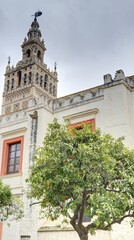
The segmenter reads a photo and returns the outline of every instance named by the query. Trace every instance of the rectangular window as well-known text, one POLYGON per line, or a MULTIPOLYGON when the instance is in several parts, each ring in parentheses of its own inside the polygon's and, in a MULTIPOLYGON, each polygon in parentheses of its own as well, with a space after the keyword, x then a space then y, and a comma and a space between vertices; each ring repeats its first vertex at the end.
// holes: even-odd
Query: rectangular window
POLYGON ((1 175, 3 175, 17 173, 22 171, 22 163, 23 145, 24 138, 23 136, 15 138, 6 140, 3 143, 3 149, 2 162, 1 175))
POLYGON ((19 141, 18 143, 10 144, 9 147, 9 155, 7 167, 7 173, 10 173, 19 172, 20 156, 20 144, 21 144, 19 141))

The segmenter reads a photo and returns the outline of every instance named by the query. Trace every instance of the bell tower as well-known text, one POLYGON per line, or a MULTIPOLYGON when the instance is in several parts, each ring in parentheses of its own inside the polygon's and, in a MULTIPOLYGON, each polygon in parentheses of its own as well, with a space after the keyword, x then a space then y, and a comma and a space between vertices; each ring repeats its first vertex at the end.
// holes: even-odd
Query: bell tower
POLYGON ((37 19, 39 12, 37 12, 29 30, 21 46, 22 50, 22 60, 17 63, 15 67, 10 65, 10 57, 6 68, 4 86, 3 98, 2 111, 2 115, 9 114, 18 111, 23 110, 28 108, 30 100, 34 98, 36 101, 40 96, 44 96, 51 101, 57 97, 57 82, 58 82, 56 69, 54 66, 54 70, 51 71, 44 62, 44 57, 46 49, 44 41, 42 38, 42 36, 37 19))
POLYGON ((8 240, 16 239, 22 239, 37 240, 38 230, 38 206, 32 206, 32 201, 28 199, 25 193, 27 191, 27 187, 26 179, 28 175, 30 167, 33 162, 33 157, 36 147, 41 146, 49 122, 54 118, 54 101, 57 97, 57 88, 58 78, 56 69, 56 65, 54 65, 54 70, 50 70, 44 62, 44 58, 46 49, 39 26, 37 19, 40 13, 39 11, 34 15, 35 17, 21 46, 22 50, 22 58, 15 66, 11 66, 11 58, 9 57, 5 73, 2 109, 2 113, 0 117, 0 173, 3 179, 4 183, 10 185, 13 193, 22 199, 24 208, 24 217, 18 222, 13 221, 9 230, 5 224, 3 224, 2 235, 3 240, 7 239, 7 231, 8 233, 8 240))

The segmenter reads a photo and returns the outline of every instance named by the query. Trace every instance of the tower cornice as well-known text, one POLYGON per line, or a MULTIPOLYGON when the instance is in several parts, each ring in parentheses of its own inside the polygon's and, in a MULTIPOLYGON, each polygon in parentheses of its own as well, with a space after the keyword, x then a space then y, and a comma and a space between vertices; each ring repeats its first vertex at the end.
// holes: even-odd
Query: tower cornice
POLYGON ((22 45, 20 46, 23 48, 29 45, 30 44, 38 44, 45 52, 46 50, 46 48, 44 44, 44 40, 40 41, 35 39, 30 40, 24 41, 22 45))

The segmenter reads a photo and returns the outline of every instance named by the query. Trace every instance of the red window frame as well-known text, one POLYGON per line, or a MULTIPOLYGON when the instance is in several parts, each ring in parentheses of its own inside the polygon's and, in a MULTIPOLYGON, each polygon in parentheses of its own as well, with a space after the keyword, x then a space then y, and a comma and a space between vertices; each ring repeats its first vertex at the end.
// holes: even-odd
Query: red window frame
POLYGON ((93 119, 90 119, 78 122, 74 123, 69 125, 69 128, 77 128, 75 129, 79 128, 77 129, 81 128, 82 124, 91 124, 94 132, 96 128, 95 123, 95 118, 91 118, 93 119))
POLYGON ((12 174, 18 173, 22 172, 22 164, 23 150, 24 140, 24 136, 19 136, 21 137, 18 137, 10 139, 4 140, 3 145, 2 163, 1 170, 1 176, 12 174), (9 173, 7 172, 8 168, 9 154, 9 148, 11 144, 15 144, 16 143, 20 143, 21 147, 20 145, 20 157, 19 168, 18 172, 9 172, 9 173))
POLYGON ((18 143, 13 143, 9 145, 9 152, 8 159, 7 170, 7 174, 9 174, 14 173, 19 171, 20 159, 21 143, 22 142, 16 142, 18 143))

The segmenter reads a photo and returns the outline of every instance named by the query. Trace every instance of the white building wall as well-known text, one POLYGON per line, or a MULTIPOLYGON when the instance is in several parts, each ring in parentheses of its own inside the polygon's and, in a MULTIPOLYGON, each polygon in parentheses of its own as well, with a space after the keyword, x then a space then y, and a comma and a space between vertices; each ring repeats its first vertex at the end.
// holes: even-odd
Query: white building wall
MULTIPOLYGON (((26 135, 27 129, 27 118, 21 113, 19 113, 19 118, 18 116, 16 120, 16 114, 12 114, 8 119, 6 116, 3 117, 1 127, 0 142, 1 140, 0 149, 0 164, 2 161, 3 145, 3 141, 9 139, 18 137, 23 136, 25 140, 24 143, 23 160, 26 159, 27 153, 27 133, 26 135), (16 129, 15 127, 16 125, 16 129)), ((22 193, 24 189, 23 182, 23 174, 21 173, 16 173, 18 174, 14 174, 2 176, 2 179, 4 183, 10 185, 11 188, 13 193, 17 195, 21 198, 22 198, 22 193)), ((20 234, 20 224, 22 223, 16 222, 10 222, 10 225, 4 224, 3 223, 2 236, 2 240, 4 240, 9 239, 7 240, 17 239, 20 234)), ((23 164, 23 168, 24 170, 24 166, 23 164)))
MULTIPOLYGON (((39 240, 46 240, 44 239, 51 240, 64 240, 62 239, 68 240, 72 240, 70 239, 75 240, 73 239, 79 240, 79 236, 78 235, 75 231, 71 230, 60 230, 54 231, 54 230, 50 232, 51 231, 44 230, 46 231, 39 232, 38 236, 39 238, 39 240)), ((91 236, 89 233, 89 240, 111 240, 111 233, 109 232, 99 231, 98 230, 94 236, 91 236)))
POLYGON ((123 220, 122 224, 115 224, 113 227, 113 231, 111 231, 111 240, 133 240, 134 238, 134 227, 132 228, 128 219, 124 221, 123 220))
POLYGON ((125 142, 127 146, 132 147, 134 146, 132 142, 131 143, 132 135, 131 137, 132 131, 131 127, 132 125, 132 113, 133 111, 131 107, 131 96, 132 94, 130 90, 122 83, 121 84, 110 87, 105 89, 104 92, 104 97, 103 116, 103 126, 100 128, 104 130, 102 131, 110 132, 114 137, 125 136, 125 142))
MULTIPOLYGON (((36 109, 38 115, 37 122, 37 139, 36 146, 40 146, 44 138, 48 125, 53 119, 55 116, 61 124, 65 118, 69 118, 71 123, 79 122, 95 118, 97 128, 101 128, 102 132, 110 132, 115 138, 123 135, 126 137, 125 142, 130 148, 134 147, 133 137, 134 133, 134 104, 134 94, 127 85, 122 82, 118 85, 115 81, 112 86, 101 86, 99 92, 97 88, 74 94, 57 99, 57 107, 53 112, 53 107, 52 102, 47 103, 43 97, 38 97, 36 103, 30 99, 29 107, 26 112, 22 111, 17 113, 13 113, 8 116, 1 116, 0 135, 0 161, 2 161, 2 156, 3 140, 19 136, 24 135, 24 144, 23 157, 22 174, 8 175, 2 177, 3 181, 11 186, 13 193, 21 195, 23 199, 25 215, 23 219, 18 223, 11 223, 10 228, 4 223, 2 240, 18 240, 23 235, 31 236, 31 240, 42 240, 46 239, 57 240, 72 240, 79 237, 77 235, 74 231, 51 230, 38 230, 47 225, 50 229, 54 223, 42 220, 38 221, 39 211, 37 204, 30 206, 31 200, 27 199, 26 193, 27 189, 26 179, 29 171, 30 164, 29 160, 31 135, 31 128, 32 120, 31 116, 36 109), (8 238, 6 237, 9 232, 8 238)), ((132 240, 134 235, 134 229, 131 229, 128 222, 118 226, 116 225, 111 233, 98 230, 96 236, 91 237, 91 240, 132 240)))

